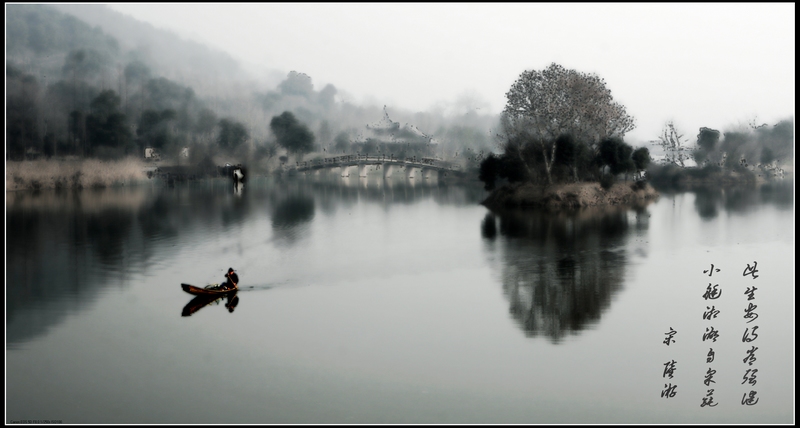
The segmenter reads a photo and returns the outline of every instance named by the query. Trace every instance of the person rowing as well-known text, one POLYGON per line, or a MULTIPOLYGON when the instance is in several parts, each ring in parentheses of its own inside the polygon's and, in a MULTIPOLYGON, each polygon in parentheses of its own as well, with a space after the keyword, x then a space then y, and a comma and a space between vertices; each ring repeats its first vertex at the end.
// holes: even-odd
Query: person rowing
POLYGON ((226 280, 220 287, 220 289, 225 290, 230 290, 237 289, 238 287, 239 278, 232 267, 228 269, 228 270, 225 276, 226 280))

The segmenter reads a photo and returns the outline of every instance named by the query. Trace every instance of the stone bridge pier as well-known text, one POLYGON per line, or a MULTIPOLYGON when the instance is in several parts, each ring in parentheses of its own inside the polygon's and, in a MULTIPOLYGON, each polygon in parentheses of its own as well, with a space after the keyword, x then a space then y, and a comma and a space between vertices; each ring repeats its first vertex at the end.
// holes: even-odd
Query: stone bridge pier
POLYGON ((390 178, 393 172, 394 172, 394 168, 395 166, 391 164, 384 164, 382 165, 383 171, 383 177, 386 178, 390 178))
POLYGON ((341 166, 341 177, 349 177, 350 173, 351 166, 341 166))

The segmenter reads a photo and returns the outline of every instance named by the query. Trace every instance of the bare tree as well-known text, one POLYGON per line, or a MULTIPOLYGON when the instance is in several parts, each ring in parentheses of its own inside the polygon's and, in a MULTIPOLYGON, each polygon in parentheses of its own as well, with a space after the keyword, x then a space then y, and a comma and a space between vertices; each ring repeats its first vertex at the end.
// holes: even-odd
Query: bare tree
POLYGON ((689 159, 689 149, 683 135, 679 133, 672 121, 668 121, 665 125, 655 144, 662 146, 665 156, 662 162, 666 164, 674 164, 683 167, 685 166, 685 160, 689 159))
MULTIPOLYGON (((589 74, 567 69, 554 63, 544 70, 529 70, 522 73, 506 94, 507 102, 503 112, 503 129, 510 144, 534 145, 528 150, 535 150, 543 156, 545 170, 548 182, 552 184, 551 171, 556 154, 556 139, 562 135, 569 134, 577 141, 593 145, 604 139, 611 137, 622 137, 626 133, 635 128, 635 120, 626 113, 625 107, 613 100, 610 90, 606 88, 604 80, 595 74, 589 74)), ((521 154, 526 150, 515 150, 521 154)))
POLYGON ((595 74, 589 74, 567 69, 554 63, 543 71, 531 70, 523 72, 506 95, 508 101, 503 111, 512 121, 523 120, 532 127, 536 137, 543 140, 553 140, 563 134, 571 134, 574 138, 592 144, 609 137, 623 137, 625 133, 635 128, 635 120, 627 114, 623 106, 613 101, 610 90, 606 88, 604 80, 595 74))

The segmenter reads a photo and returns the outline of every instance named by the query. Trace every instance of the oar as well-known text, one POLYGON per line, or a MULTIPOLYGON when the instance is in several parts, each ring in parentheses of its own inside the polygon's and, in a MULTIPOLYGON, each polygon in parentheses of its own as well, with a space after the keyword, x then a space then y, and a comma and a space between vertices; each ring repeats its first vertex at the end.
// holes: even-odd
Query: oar
POLYGON ((283 282, 278 283, 274 283, 260 284, 244 286, 239 285, 238 289, 241 291, 265 290, 266 290, 285 284, 290 282, 288 280, 283 282))
POLYGON ((263 290, 267 290, 273 288, 272 286, 258 285, 254 286, 240 286, 238 287, 238 291, 250 291, 263 290))

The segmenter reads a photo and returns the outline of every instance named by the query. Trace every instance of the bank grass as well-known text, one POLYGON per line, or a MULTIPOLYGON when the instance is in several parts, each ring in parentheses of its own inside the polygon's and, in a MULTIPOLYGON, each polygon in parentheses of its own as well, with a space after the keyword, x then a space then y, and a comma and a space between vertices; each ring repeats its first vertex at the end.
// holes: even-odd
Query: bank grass
POLYGON ((127 158, 119 160, 100 160, 96 159, 62 160, 6 161, 6 191, 50 189, 66 189, 99 188, 130 185, 147 180, 144 162, 136 158, 127 158))

